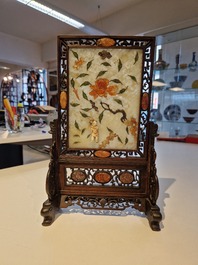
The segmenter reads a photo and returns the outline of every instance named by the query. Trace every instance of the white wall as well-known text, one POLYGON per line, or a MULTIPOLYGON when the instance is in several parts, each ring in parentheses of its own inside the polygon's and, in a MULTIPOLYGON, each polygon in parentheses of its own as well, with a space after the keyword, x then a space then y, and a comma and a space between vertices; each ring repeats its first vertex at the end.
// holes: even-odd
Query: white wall
POLYGON ((41 49, 42 55, 42 60, 45 62, 49 62, 57 60, 57 41, 55 38, 54 40, 47 42, 43 44, 41 49))
POLYGON ((0 61, 3 61, 8 63, 12 63, 20 65, 27 67, 46 67, 46 62, 42 61, 41 46, 39 44, 26 40, 9 35, 0 32, 0 61))

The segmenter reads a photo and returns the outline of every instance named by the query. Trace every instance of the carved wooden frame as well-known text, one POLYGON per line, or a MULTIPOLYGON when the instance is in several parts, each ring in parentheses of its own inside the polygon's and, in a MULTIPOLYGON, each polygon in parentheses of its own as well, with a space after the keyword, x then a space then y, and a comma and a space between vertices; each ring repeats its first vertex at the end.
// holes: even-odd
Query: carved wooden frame
POLYGON ((150 99, 152 84, 152 78, 155 37, 80 36, 58 36, 58 94, 59 100, 58 119, 51 123, 52 136, 51 159, 47 176, 46 185, 48 200, 43 203, 41 214, 44 218, 43 225, 50 225, 55 219, 55 214, 58 209, 77 204, 86 209, 111 210, 123 210, 129 207, 139 210, 147 215, 152 230, 159 231, 162 217, 159 208, 156 203, 159 191, 159 187, 155 164, 156 154, 154 147, 154 139, 157 133, 157 126, 149 121, 150 109, 150 99))

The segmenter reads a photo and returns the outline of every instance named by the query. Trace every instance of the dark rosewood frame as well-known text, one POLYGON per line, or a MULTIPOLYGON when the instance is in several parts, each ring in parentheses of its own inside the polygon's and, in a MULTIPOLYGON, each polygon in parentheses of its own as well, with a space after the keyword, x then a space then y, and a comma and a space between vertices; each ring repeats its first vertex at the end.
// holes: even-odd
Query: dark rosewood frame
POLYGON ((150 109, 150 99, 152 84, 153 61, 155 41, 155 37, 137 37, 97 36, 58 36, 58 94, 59 98, 58 119, 53 121, 50 125, 52 134, 51 159, 49 165, 46 182, 46 190, 48 198, 43 204, 41 214, 44 218, 43 225, 47 226, 52 224, 59 209, 78 204, 84 209, 111 210, 123 210, 130 207, 143 213, 147 216, 151 229, 155 231, 159 231, 162 218, 159 207, 156 204, 159 193, 159 187, 155 161, 156 159, 156 154, 154 146, 154 141, 157 134, 157 125, 149 121, 150 109), (90 148, 84 149, 68 149, 68 114, 70 106, 68 97, 69 91, 69 82, 68 75, 69 71, 68 58, 68 49, 69 45, 74 45, 86 47, 95 46, 107 47, 111 45, 122 48, 131 48, 142 49, 143 53, 143 59, 140 102, 138 136, 137 150, 103 150, 90 148))

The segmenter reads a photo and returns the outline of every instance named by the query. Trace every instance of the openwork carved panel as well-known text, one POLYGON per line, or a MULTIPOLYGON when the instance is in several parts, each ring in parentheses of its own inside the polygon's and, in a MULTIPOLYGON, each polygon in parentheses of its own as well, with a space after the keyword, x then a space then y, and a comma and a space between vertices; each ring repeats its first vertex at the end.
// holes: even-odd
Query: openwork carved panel
POLYGON ((66 207, 71 206, 74 204, 76 204, 80 206, 84 209, 88 209, 107 210, 124 210, 129 207, 136 209, 142 212, 144 208, 144 204, 143 200, 139 199, 133 200, 129 199, 117 198, 110 198, 106 197, 106 198, 86 197, 81 196, 77 197, 71 196, 64 196, 62 200, 62 205, 66 204, 65 205, 66 207))
POLYGON ((139 188, 140 184, 140 171, 138 170, 134 170, 108 169, 102 168, 104 169, 84 168, 65 168, 66 173, 65 180, 65 185, 79 185, 100 186, 109 186, 118 187, 139 188))

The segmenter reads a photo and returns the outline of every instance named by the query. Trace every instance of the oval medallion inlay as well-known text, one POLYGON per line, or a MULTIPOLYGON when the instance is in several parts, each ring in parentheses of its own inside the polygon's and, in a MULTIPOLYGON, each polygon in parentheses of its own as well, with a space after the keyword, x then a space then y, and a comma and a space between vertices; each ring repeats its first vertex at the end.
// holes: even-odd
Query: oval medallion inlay
POLYGON ((149 97, 148 93, 144 93, 142 97, 142 103, 141 101, 142 108, 143 110, 147 110, 149 105, 149 97))
POLYGON ((76 182, 83 182, 86 178, 86 174, 83 172, 79 170, 75 170, 77 171, 73 171, 71 175, 72 180, 76 182))
POLYGON ((97 45, 105 47, 109 47, 115 45, 115 40, 114 40, 110 38, 100 38, 102 39, 98 39, 97 44, 97 45))
POLYGON ((66 109, 67 103, 67 93, 64 91, 63 90, 60 94, 60 103, 61 109, 66 109))
POLYGON ((132 182, 134 178, 134 177, 131 173, 125 172, 121 174, 120 174, 119 178, 122 183, 124 184, 128 184, 132 183, 132 182))
POLYGON ((99 150, 95 152, 95 154, 94 152, 95 156, 102 158, 104 158, 109 157, 111 153, 109 151, 99 150))
POLYGON ((98 172, 100 173, 96 173, 94 177, 97 182, 103 184, 108 183, 111 179, 111 175, 105 172, 98 172))

